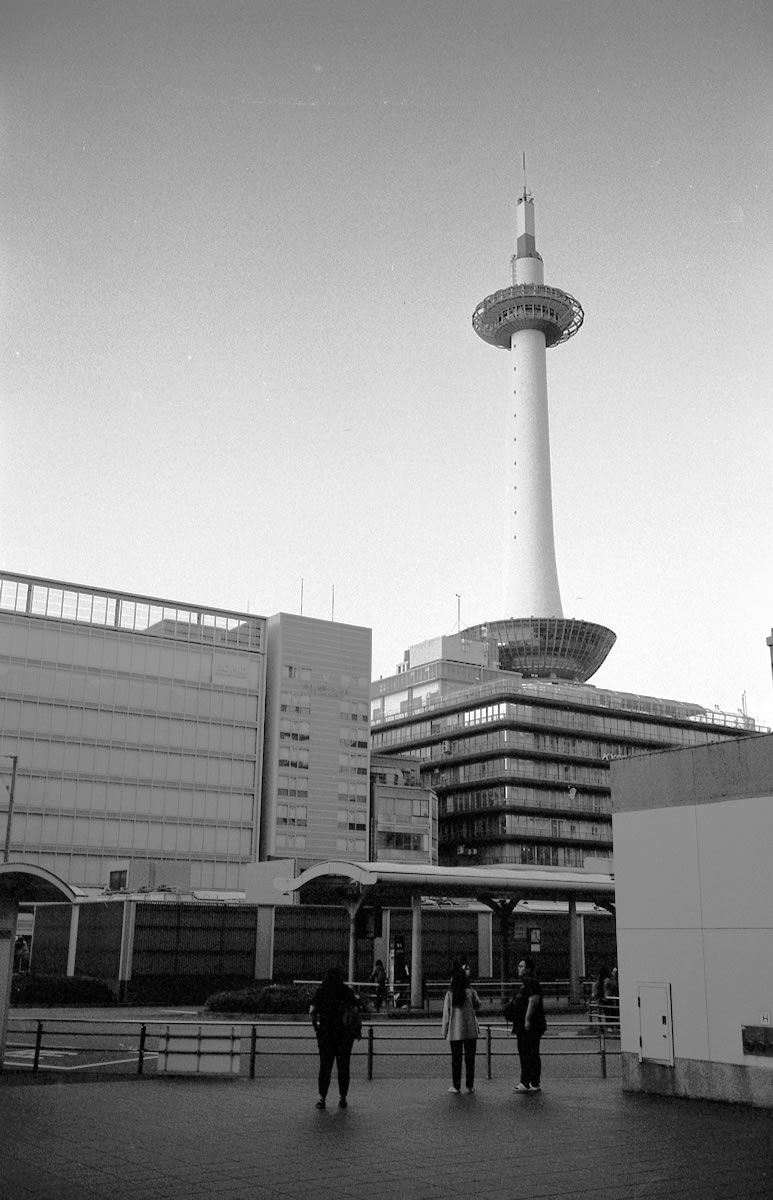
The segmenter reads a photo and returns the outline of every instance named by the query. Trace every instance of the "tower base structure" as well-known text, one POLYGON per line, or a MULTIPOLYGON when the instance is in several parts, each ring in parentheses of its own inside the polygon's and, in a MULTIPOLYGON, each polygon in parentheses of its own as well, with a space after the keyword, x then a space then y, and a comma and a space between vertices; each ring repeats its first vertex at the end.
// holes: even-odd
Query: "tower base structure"
POLYGON ((585 682, 600 668, 616 641, 616 634, 604 626, 580 620, 555 617, 531 617, 491 621, 463 630, 462 638, 495 644, 499 670, 518 673, 526 677, 585 682))

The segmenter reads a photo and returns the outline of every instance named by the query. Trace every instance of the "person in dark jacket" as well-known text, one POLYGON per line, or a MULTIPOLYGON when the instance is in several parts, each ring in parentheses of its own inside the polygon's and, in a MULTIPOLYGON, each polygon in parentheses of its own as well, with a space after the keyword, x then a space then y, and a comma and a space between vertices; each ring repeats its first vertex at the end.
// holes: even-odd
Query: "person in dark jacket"
POLYGON ((319 1098, 315 1106, 323 1110, 326 1106, 326 1098, 331 1079, 333 1063, 336 1063, 339 1091, 339 1107, 346 1108, 350 1079, 350 1060, 354 1038, 344 1024, 346 1008, 357 1008, 357 999, 345 982, 340 967, 332 967, 326 973, 314 995, 310 1010, 311 1021, 317 1037, 320 1063, 318 1078, 319 1098))
POLYGON ((542 991, 536 975, 536 966, 532 956, 526 956, 518 964, 519 987, 513 999, 514 1015, 512 1031, 517 1039, 520 1067, 520 1081, 513 1091, 521 1093, 539 1092, 541 1088, 541 1071, 540 1040, 546 1029, 542 991))

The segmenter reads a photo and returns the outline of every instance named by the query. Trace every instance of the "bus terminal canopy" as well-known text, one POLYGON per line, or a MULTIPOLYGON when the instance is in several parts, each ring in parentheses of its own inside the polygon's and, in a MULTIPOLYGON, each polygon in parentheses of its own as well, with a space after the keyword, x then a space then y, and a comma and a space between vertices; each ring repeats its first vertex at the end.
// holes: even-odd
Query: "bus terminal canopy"
POLYGON ((519 900, 567 901, 569 910, 569 967, 570 1001, 576 1003, 580 998, 579 955, 576 909, 577 902, 591 902, 611 909, 614 905, 614 879, 612 875, 550 868, 514 867, 444 867, 419 864, 330 861, 309 868, 296 878, 274 880, 274 888, 286 895, 296 895, 303 904, 343 905, 349 913, 349 980, 353 979, 356 943, 356 916, 361 907, 412 907, 411 968, 411 1006, 420 1008, 422 1000, 421 898, 465 898, 483 903, 499 915, 502 932, 501 974, 503 982, 509 978, 508 921, 519 900))
POLYGON ((516 867, 444 867, 419 864, 330 861, 309 868, 293 880, 277 879, 273 884, 283 895, 297 894, 302 903, 349 905, 354 900, 372 906, 411 907, 414 897, 465 898, 488 904, 498 901, 527 899, 584 901, 604 905, 614 901, 614 880, 612 875, 546 868, 516 867))
POLYGON ((0 901, 11 901, 25 904, 75 902, 78 896, 67 883, 45 869, 35 865, 23 863, 5 862, 0 865, 0 901))

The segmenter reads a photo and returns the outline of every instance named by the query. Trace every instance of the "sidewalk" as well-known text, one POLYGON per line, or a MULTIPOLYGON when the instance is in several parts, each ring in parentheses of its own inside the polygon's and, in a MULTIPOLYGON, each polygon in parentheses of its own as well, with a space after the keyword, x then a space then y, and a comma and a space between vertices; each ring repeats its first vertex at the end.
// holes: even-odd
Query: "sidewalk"
POLYGON ((773 1115, 769 1111, 625 1094, 618 1080, 546 1080, 543 1094, 521 1096, 512 1094, 513 1079, 479 1080, 475 1095, 449 1096, 447 1070, 433 1078, 372 1081, 354 1075, 348 1110, 339 1110, 333 1088, 326 1111, 316 1111, 315 1065, 310 1062, 308 1080, 117 1079, 44 1082, 23 1074, 0 1075, 0 1192, 6 1200, 247 1200, 444 1200, 454 1196, 498 1200, 544 1197, 560 1200, 641 1200, 652 1197, 686 1200, 747 1200, 773 1196, 773 1115))

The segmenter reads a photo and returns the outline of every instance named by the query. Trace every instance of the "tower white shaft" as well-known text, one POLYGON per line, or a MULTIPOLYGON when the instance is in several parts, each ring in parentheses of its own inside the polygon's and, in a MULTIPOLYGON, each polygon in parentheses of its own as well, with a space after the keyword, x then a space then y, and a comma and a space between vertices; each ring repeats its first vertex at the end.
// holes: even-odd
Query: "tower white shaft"
MULTIPOLYGON (((509 477, 510 515, 505 610, 511 616, 563 616, 556 561, 553 519, 545 333, 541 328, 515 328, 511 336, 513 399, 510 421, 510 456, 509 477)), ((544 285, 543 264, 536 250, 534 231, 534 207, 532 197, 525 191, 517 206, 517 249, 512 261, 513 285, 524 284, 544 285)))

